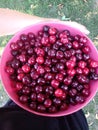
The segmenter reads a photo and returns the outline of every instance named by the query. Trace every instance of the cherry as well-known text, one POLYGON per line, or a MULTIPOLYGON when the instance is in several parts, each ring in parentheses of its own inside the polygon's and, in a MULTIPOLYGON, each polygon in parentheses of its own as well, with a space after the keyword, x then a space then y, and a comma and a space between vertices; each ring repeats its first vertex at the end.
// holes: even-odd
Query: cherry
POLYGON ((37 106, 36 102, 31 102, 29 106, 31 108, 29 109, 36 110, 37 106))
POLYGON ((53 103, 57 108, 57 106, 61 106, 61 100, 60 99, 56 97, 56 98, 53 99, 53 103))
POLYGON ((84 86, 80 84, 77 86, 77 90, 79 91, 83 90, 84 86))
POLYGON ((46 110, 45 106, 43 105, 38 105, 37 107, 37 111, 41 112, 45 112, 46 110))
POLYGON ((43 31, 46 32, 48 32, 50 27, 46 25, 43 26, 43 31))
POLYGON ((47 58, 44 63, 46 66, 51 66, 51 61, 52 63, 51 59, 47 58))
POLYGON ((42 74, 45 73, 45 70, 43 66, 38 66, 36 70, 38 74, 42 74))
POLYGON ((46 94, 51 95, 53 94, 53 87, 51 86, 47 86, 45 89, 46 94))
POLYGON ((68 38, 64 37, 62 37, 60 41, 64 44, 68 43, 69 42, 68 38))
POLYGON ((87 64, 85 63, 87 62, 81 61, 79 62, 78 63, 78 67, 82 68, 83 70, 85 68, 87 64))
POLYGON ((30 40, 35 39, 35 37, 34 33, 30 32, 27 34, 27 36, 30 40))
POLYGON ((72 81, 73 80, 69 77, 66 77, 66 79, 65 77, 63 81, 65 85, 70 85, 72 81))
POLYGON ((59 40, 57 40, 56 43, 59 47, 63 45, 63 43, 59 40))
POLYGON ((84 97, 85 96, 88 97, 90 93, 89 89, 83 89, 82 93, 84 97))
POLYGON ((40 56, 36 58, 36 62, 39 64, 43 64, 44 62, 44 58, 41 56, 40 56))
POLYGON ((19 97, 19 101, 22 103, 27 103, 28 99, 28 96, 24 95, 23 95, 19 97))
POLYGON ((73 97, 77 94, 77 90, 74 88, 73 88, 69 90, 69 94, 72 98, 73 97))
POLYGON ((67 36, 66 32, 62 31, 61 33, 60 31, 59 38, 65 38, 63 37, 67 38, 67 36))
POLYGON ((42 45, 47 46, 49 42, 49 41, 48 37, 42 37, 41 41, 42 45))
POLYGON ((73 88, 77 88, 78 84, 79 84, 78 81, 74 80, 76 81, 73 81, 71 85, 73 88))
POLYGON ((55 35, 57 33, 57 29, 52 27, 50 28, 49 29, 49 34, 51 35, 55 35))
POLYGON ((18 50, 18 48, 19 48, 17 43, 13 42, 10 43, 10 48, 13 50, 18 50))
POLYGON ((12 67, 8 66, 5 68, 5 69, 8 74, 10 75, 14 74, 14 69, 12 67))
POLYGON ((25 54, 21 54, 20 56, 19 54, 19 59, 22 63, 27 61, 26 55, 25 54))
POLYGON ((27 95, 29 95, 31 90, 30 89, 30 88, 26 86, 22 88, 22 94, 27 95))
POLYGON ((65 48, 68 50, 72 48, 72 44, 73 43, 69 42, 65 44, 65 48))
POLYGON ((76 70, 74 69, 71 69, 67 70, 68 75, 70 76, 74 76, 76 74, 76 70))
POLYGON ((30 97, 32 101, 36 101, 37 97, 36 93, 32 93, 30 97))
POLYGON ((65 52, 66 51, 66 47, 65 46, 61 46, 59 49, 60 51, 65 52))
POLYGON ((57 44, 53 44, 53 49, 55 50, 59 50, 59 45, 57 44))
POLYGON ((64 75, 62 76, 66 76, 67 74, 66 70, 61 70, 60 73, 64 75))
POLYGON ((46 73, 44 77, 46 81, 47 80, 48 81, 53 79, 53 75, 50 73, 46 73))
POLYGON ((16 59, 13 59, 11 63, 12 68, 17 69, 20 67, 20 61, 16 59))
POLYGON ((64 56, 63 52, 61 51, 57 51, 56 54, 56 58, 59 59, 63 58, 64 56))
POLYGON ((26 85, 31 83, 31 78, 28 76, 24 76, 22 79, 23 84, 27 84, 26 85))
POLYGON ((81 50, 85 53, 89 53, 90 51, 90 47, 88 46, 86 46, 81 50))
POLYGON ((15 87, 16 87, 17 90, 21 90, 23 88, 23 84, 21 82, 17 82, 15 87))
POLYGON ((79 43, 76 41, 74 41, 72 45, 74 49, 79 49, 79 43))
POLYGON ((11 50, 11 55, 13 56, 17 56, 19 53, 19 51, 17 50, 11 50))
POLYGON ((52 105, 52 103, 51 99, 46 99, 44 102, 45 107, 48 108, 52 105))
POLYGON ((39 85, 44 85, 45 83, 45 79, 43 78, 39 78, 38 77, 37 82, 39 85))
POLYGON ((34 51, 33 48, 29 48, 27 51, 27 52, 29 55, 33 55, 34 51))
POLYGON ((26 64, 22 66, 22 69, 24 73, 29 73, 30 71, 30 67, 26 64))
POLYGON ((83 70, 83 74, 86 75, 90 74, 89 73, 89 70, 86 66, 83 70))
POLYGON ((83 54, 83 60, 85 61, 89 60, 90 57, 89 54, 83 54))
POLYGON ((37 101, 41 103, 43 102, 45 98, 43 94, 39 93, 37 96, 37 101))
POLYGON ((21 73, 17 75, 17 79, 20 81, 23 79, 24 75, 24 73, 21 73))
POLYGON ((36 79, 39 77, 38 73, 35 71, 30 73, 31 78, 35 80, 36 79))
POLYGON ((64 64, 62 63, 57 63, 56 66, 57 70, 61 71, 62 70, 64 69, 64 64))
POLYGON ((45 55, 45 51, 43 49, 39 48, 37 48, 36 54, 39 56, 44 56, 45 55))
POLYGON ((55 79, 59 81, 62 81, 64 77, 63 74, 59 73, 60 74, 56 74, 55 79))
POLYGON ((67 93, 69 88, 68 87, 67 85, 61 85, 61 90, 62 88, 63 92, 67 93))
POLYGON ((83 38, 81 35, 80 40, 80 42, 84 43, 84 44, 88 42, 87 38, 83 36, 83 38))
POLYGON ((69 69, 71 69, 75 67, 75 62, 71 60, 70 60, 66 62, 66 67, 69 69))
POLYGON ((78 103, 74 100, 76 99, 72 97, 70 97, 69 101, 71 105, 76 105, 78 103))
POLYGON ((49 43, 54 44, 56 41, 56 36, 53 35, 49 37, 49 43))
POLYGON ((83 59, 82 53, 81 55, 80 53, 78 54, 77 52, 76 57, 77 61, 79 61, 83 59))
POLYGON ((54 95, 57 97, 62 97, 63 93, 63 90, 59 88, 55 90, 54 95))
POLYGON ((82 68, 77 67, 76 70, 76 74, 82 74, 83 72, 82 68))
POLYGON ((87 77, 83 75, 79 75, 77 78, 79 83, 83 84, 88 83, 89 83, 89 81, 88 77, 87 77))
POLYGON ((52 49, 51 48, 48 52, 48 56, 52 58, 55 57, 56 53, 56 50, 52 49))
POLYGON ((98 80, 98 74, 94 73, 90 73, 90 79, 93 80, 98 80))
POLYGON ((51 86, 56 89, 59 87, 59 81, 55 79, 51 81, 51 86))
POLYGON ((42 93, 43 91, 43 87, 39 85, 36 85, 35 87, 35 91, 38 95, 38 93, 42 93))
POLYGON ((49 113, 53 113, 57 112, 57 108, 56 107, 52 105, 52 106, 49 107, 48 111, 49 113))
POLYGON ((66 103, 62 103, 61 107, 60 108, 61 111, 67 110, 68 109, 68 105, 66 103))
POLYGON ((90 67, 94 68, 98 67, 98 63, 96 61, 92 60, 91 59, 90 66, 90 67))
POLYGON ((77 95, 75 98, 76 103, 83 103, 85 100, 85 98, 81 95, 77 95))
POLYGON ((31 65, 34 65, 35 63, 35 58, 33 56, 28 59, 28 63, 31 65))
POLYGON ((25 41, 27 41, 27 35, 25 34, 21 34, 20 36, 20 40, 24 42, 25 41))
POLYGON ((74 40, 78 41, 79 43, 81 36, 77 34, 77 35, 74 36, 74 40))

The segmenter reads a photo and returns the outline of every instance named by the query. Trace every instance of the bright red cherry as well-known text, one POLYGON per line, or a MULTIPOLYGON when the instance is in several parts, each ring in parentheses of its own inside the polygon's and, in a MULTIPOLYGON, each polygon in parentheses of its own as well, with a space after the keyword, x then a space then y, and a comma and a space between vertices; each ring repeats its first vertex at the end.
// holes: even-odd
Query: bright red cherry
POLYGON ((89 70, 86 66, 83 70, 83 74, 86 75, 90 74, 89 73, 89 70))
POLYGON ((48 37, 42 37, 41 41, 42 45, 47 46, 49 42, 49 41, 48 37))
POLYGON ((22 66, 22 69, 24 73, 29 73, 30 71, 30 66, 29 66, 26 64, 22 66))
POLYGON ((76 70, 74 69, 68 69, 67 72, 69 76, 74 76, 76 74, 76 70))
POLYGON ((83 69, 86 67, 87 63, 84 61, 80 61, 78 64, 79 67, 83 69))
POLYGON ((21 73, 17 75, 17 79, 20 81, 23 79, 24 75, 24 73, 21 73))
POLYGON ((63 90, 59 88, 57 89, 56 89, 54 93, 56 97, 62 97, 63 93, 63 90))
POLYGON ((70 69, 75 67, 75 62, 71 60, 70 60, 66 62, 66 66, 69 70, 70 69))
POLYGON ((39 64, 43 64, 44 62, 44 58, 41 56, 40 56, 36 58, 36 62, 39 64))
POLYGON ((90 67, 94 68, 98 67, 98 62, 93 60, 91 60, 90 63, 90 67))
POLYGON ((59 81, 54 79, 54 80, 51 81, 51 86, 56 89, 59 87, 59 81))
POLYGON ((49 28, 49 34, 51 35, 55 35, 57 33, 57 29, 53 27, 49 28))
POLYGON ((73 47, 74 49, 78 49, 79 47, 79 43, 76 41, 73 42, 73 47))

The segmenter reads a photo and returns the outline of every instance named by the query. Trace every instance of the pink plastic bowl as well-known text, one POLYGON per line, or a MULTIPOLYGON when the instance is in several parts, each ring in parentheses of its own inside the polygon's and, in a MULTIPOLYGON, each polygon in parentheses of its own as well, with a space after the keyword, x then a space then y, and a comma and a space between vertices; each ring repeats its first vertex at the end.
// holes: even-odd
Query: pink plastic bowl
MULTIPOLYGON (((28 32, 32 32, 36 34, 38 30, 42 28, 44 26, 42 25, 47 25, 55 27, 60 30, 68 29, 71 33, 73 35, 80 34, 78 35, 84 36, 88 39, 88 43, 91 49, 91 51, 90 55, 93 59, 98 61, 98 52, 91 40, 84 34, 79 30, 77 30, 77 29, 64 24, 65 23, 59 22, 43 22, 27 27, 19 32, 14 36, 13 37, 8 43, 6 46, 2 55, 1 62, 1 79, 5 90, 11 99, 18 105, 22 108, 32 113, 39 115, 53 117, 62 116, 70 114, 75 112, 81 109, 89 103, 95 95, 98 89, 98 81, 91 81, 90 84, 91 89, 91 93, 84 103, 73 106, 70 105, 68 109, 69 110, 61 111, 51 114, 47 113, 34 112, 36 111, 31 110, 26 106, 23 104, 22 104, 18 101, 18 97, 13 86, 13 84, 10 80, 8 75, 5 71, 5 69, 6 61, 7 61, 11 58, 10 49, 10 44, 13 40, 15 42, 19 38, 20 34, 24 33, 27 34, 28 32)), ((97 72, 98 74, 98 69, 97 72)))

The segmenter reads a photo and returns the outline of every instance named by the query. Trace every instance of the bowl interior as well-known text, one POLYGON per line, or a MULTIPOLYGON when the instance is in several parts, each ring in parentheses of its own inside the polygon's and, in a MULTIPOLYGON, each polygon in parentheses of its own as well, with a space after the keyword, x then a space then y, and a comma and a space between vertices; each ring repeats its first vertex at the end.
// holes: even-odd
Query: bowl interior
MULTIPOLYGON (((72 35, 81 34, 79 35, 87 37, 88 41, 88 43, 91 49, 92 49, 90 55, 93 59, 98 61, 98 54, 97 50, 91 40, 84 34, 79 30, 78 30, 67 25, 62 23, 63 22, 42 22, 31 26, 29 26, 19 32, 14 36, 13 37, 8 43, 5 48, 1 58, 1 79, 4 86, 4 88, 7 93, 12 100, 18 105, 24 109, 32 113, 34 113, 40 115, 47 116, 51 116, 53 117, 66 115, 70 114, 79 110, 88 104, 90 101, 95 95, 98 89, 98 81, 91 81, 90 83, 91 89, 91 93, 89 97, 88 97, 84 103, 76 105, 77 106, 70 106, 68 110, 64 111, 62 111, 55 113, 51 114, 45 113, 34 112, 36 111, 31 110, 26 106, 25 105, 20 103, 18 100, 18 98, 15 92, 15 88, 13 86, 15 85, 13 85, 14 83, 10 81, 10 80, 7 73, 6 74, 5 69, 6 61, 8 61, 11 57, 10 51, 10 47, 9 47, 11 42, 13 41, 17 41, 17 40, 19 37, 21 33, 23 33, 27 34, 28 32, 32 32, 36 34, 39 29, 40 29, 44 26, 42 25, 47 25, 55 27, 60 30, 68 29, 71 33, 72 35)), ((97 72, 98 74, 98 69, 97 72)))

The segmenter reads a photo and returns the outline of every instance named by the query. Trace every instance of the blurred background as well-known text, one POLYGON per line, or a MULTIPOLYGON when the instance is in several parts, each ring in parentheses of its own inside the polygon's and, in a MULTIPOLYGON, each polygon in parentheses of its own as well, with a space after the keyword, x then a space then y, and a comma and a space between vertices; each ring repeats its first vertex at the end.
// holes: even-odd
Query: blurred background
MULTIPOLYGON (((81 24, 85 25, 90 32, 89 36, 92 40, 96 47, 98 48, 98 0, 0 0, 0 8, 8 8, 33 15, 36 15, 41 17, 52 18, 57 18, 64 21, 75 21, 81 24)), ((90 130, 98 130, 98 93, 97 93, 93 100, 83 109, 85 113, 89 126, 90 130)), ((0 81, 0 107, 4 105, 7 100, 9 99, 3 88, 3 87, 0 81)), ((5 46, 9 40, 12 36, 3 36, 5 37, 0 37, 0 57, 2 54, 2 52, 5 46)))

